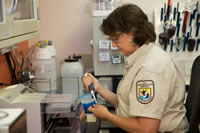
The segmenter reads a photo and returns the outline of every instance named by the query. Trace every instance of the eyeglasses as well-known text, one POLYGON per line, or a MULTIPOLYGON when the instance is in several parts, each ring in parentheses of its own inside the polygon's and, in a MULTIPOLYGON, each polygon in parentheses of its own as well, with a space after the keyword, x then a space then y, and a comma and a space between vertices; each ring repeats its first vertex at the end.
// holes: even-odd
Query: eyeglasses
POLYGON ((119 38, 122 33, 118 33, 120 34, 115 35, 117 36, 109 37, 109 41, 110 40, 115 43, 117 43, 119 38))

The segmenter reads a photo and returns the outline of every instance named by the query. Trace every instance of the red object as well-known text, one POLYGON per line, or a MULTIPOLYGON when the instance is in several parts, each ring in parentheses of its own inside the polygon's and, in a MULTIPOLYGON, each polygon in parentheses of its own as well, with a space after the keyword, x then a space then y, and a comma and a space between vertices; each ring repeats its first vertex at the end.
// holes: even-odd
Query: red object
POLYGON ((169 15, 170 10, 169 12, 170 9, 168 8, 170 8, 171 0, 168 0, 167 13, 166 11, 167 15, 168 17, 169 15))
POLYGON ((186 30, 187 20, 189 12, 187 11, 185 11, 184 19, 182 28, 182 32, 185 33, 186 30))

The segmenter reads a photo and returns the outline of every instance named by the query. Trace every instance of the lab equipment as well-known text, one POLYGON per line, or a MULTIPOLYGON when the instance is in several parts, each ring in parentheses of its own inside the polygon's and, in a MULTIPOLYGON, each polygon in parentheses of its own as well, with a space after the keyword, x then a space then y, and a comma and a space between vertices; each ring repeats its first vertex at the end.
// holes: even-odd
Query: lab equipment
POLYGON ((159 34, 159 43, 162 45, 166 45, 167 43, 167 34, 163 32, 159 34))
POLYGON ((109 49, 110 45, 110 41, 108 40, 100 40, 99 43, 99 49, 109 49))
POLYGON ((163 21, 163 8, 161 8, 161 12, 160 21, 163 21))
POLYGON ((184 38, 182 37, 176 37, 175 40, 176 51, 178 52, 179 51, 183 48, 184 40, 184 38))
POLYGON ((192 52, 194 49, 196 41, 193 37, 192 39, 192 26, 190 29, 189 37, 187 42, 188 44, 188 48, 187 46, 188 51, 192 52))
POLYGON ((195 36, 198 37, 200 25, 200 21, 197 25, 196 32, 195 36))
POLYGON ((176 13, 177 10, 175 6, 173 16, 173 20, 177 19, 176 18, 176 15, 177 11, 176 13))
POLYGON ((174 36, 176 29, 176 27, 172 24, 172 20, 168 21, 164 24, 165 31, 166 29, 168 39, 169 39, 174 36))
POLYGON ((109 62, 110 60, 110 54, 107 52, 102 52, 104 53, 99 53, 99 61, 102 62, 109 62))
POLYGON ((83 133, 86 126, 85 125, 85 119, 84 110, 82 105, 79 99, 75 99, 77 98, 72 95, 68 94, 54 94, 36 93, 29 88, 28 88, 21 84, 18 84, 0 89, 0 107, 3 108, 24 108, 26 109, 27 117, 27 128, 28 128, 27 132, 30 133, 43 133, 45 132, 50 133, 62 131, 68 133, 83 133))
POLYGON ((93 61, 94 75, 97 76, 116 76, 121 75, 123 74, 124 64, 124 59, 123 61, 122 58, 119 57, 122 57, 124 56, 122 55, 117 47, 113 47, 112 45, 112 41, 108 39, 108 36, 103 35, 103 34, 99 28, 103 21, 110 13, 109 11, 103 11, 95 12, 94 10, 93 15, 93 61), (121 56, 117 56, 112 56, 114 55, 119 55, 121 56), (120 58, 117 58, 114 57, 118 57, 120 58), (106 67, 107 69, 104 68, 106 67))
POLYGON ((194 45, 195 47, 196 40, 192 38, 189 38, 188 41, 188 47, 187 48, 189 52, 190 50, 190 52, 194 50, 194 45))
POLYGON ((115 54, 111 56, 112 62, 114 64, 118 64, 122 63, 122 56, 119 54, 115 54))
POLYGON ((79 99, 74 99, 68 94, 53 94, 51 95, 47 95, 41 102, 41 114, 42 132, 49 133, 74 133, 84 133, 86 128, 86 115, 85 115, 83 106, 79 99))
POLYGON ((62 87, 62 93, 67 94, 72 94, 76 96, 77 97, 83 94, 84 92, 83 86, 82 84, 81 77, 83 76, 84 70, 83 66, 82 65, 77 58, 73 58, 70 56, 68 56, 68 57, 62 65, 61 68, 62 87))
POLYGON ((197 39, 196 47, 196 51, 198 51, 199 47, 200 39, 197 39))
POLYGON ((93 0, 93 10, 113 10, 113 5, 114 7, 113 3, 114 5, 114 0, 93 0))
POLYGON ((35 76, 34 71, 27 68, 26 69, 19 71, 18 74, 19 78, 21 83, 28 82, 32 82, 32 80, 33 80, 35 76))
POLYGON ((95 92, 94 83, 91 83, 88 87, 93 99, 95 99, 93 100, 97 103, 96 97, 95 94, 94 90, 95 92))
POLYGON ((156 42, 160 41, 160 44, 156 43, 158 46, 162 48, 171 56, 175 63, 181 71, 185 78, 185 82, 188 86, 190 79, 191 67, 190 63, 200 54, 197 52, 199 49, 199 44, 198 40, 199 40, 198 32, 200 23, 198 20, 199 8, 198 3, 199 5, 199 1, 193 0, 189 0, 192 1, 188 3, 188 5, 183 3, 187 3, 186 1, 179 3, 175 3, 171 1, 174 6, 173 5, 173 10, 171 10, 171 15, 168 21, 166 17, 166 22, 159 17, 162 17, 162 9, 163 7, 163 16, 164 18, 167 13, 165 11, 167 6, 166 2, 161 8, 157 9, 155 9, 154 16, 154 23, 156 34, 158 35, 157 38, 156 42), (172 24, 176 28, 175 32, 175 36, 170 37, 169 39, 170 35, 169 36, 168 31, 163 24, 167 23, 167 22, 172 24), (164 41, 162 40, 167 40, 167 45, 162 46, 164 41))
POLYGON ((26 113, 25 109, 19 108, 7 109, 9 108, 1 108, 0 111, 0 133, 27 133, 27 127, 26 123, 27 119, 26 117, 26 113))
POLYGON ((192 52, 196 44, 198 37, 199 23, 200 23, 198 18, 199 16, 199 5, 198 7, 199 1, 193 0, 188 0, 184 2, 184 6, 182 10, 182 6, 180 11, 179 7, 179 3, 177 3, 177 7, 173 7, 173 12, 170 8, 172 7, 171 4, 171 0, 168 0, 168 5, 166 6, 166 2, 164 5, 158 12, 155 13, 159 13, 160 18, 156 21, 155 26, 160 26, 157 28, 161 29, 164 28, 164 33, 163 31, 159 31, 159 41, 161 45, 162 45, 164 41, 162 40, 167 40, 167 45, 161 46, 167 52, 172 52, 175 46, 177 52, 192 52), (169 48, 168 46, 173 39, 174 44, 169 48), (165 10, 167 6, 167 10, 165 13, 165 10), (192 28, 193 32, 192 34, 191 30, 192 28), (188 37, 188 32, 190 33, 188 37), (164 16, 164 21, 163 18, 163 14, 164 16), (172 35, 176 35, 175 37, 172 35), (171 11, 171 16, 170 14, 171 11))
POLYGON ((167 12, 166 13, 168 19, 170 15, 171 10, 170 12, 171 8, 171 0, 168 0, 167 12))
POLYGON ((184 18, 182 26, 182 32, 185 33, 186 31, 187 21, 189 12, 187 11, 185 11, 184 18))
POLYGON ((72 58, 74 59, 78 59, 79 63, 81 64, 83 68, 83 72, 85 72, 86 71, 85 64, 81 55, 73 54, 72 58))
POLYGON ((170 45, 170 52, 173 52, 173 47, 174 43, 173 40, 171 40, 170 45))
POLYGON ((48 41, 44 40, 46 41, 40 41, 39 45, 38 43, 38 48, 35 54, 35 56, 32 62, 32 68, 35 72, 35 75, 34 82, 38 91, 38 92, 45 93, 57 93, 58 89, 57 88, 57 73, 55 55, 55 50, 53 50, 53 46, 49 45, 50 46, 46 46, 48 45, 48 41))

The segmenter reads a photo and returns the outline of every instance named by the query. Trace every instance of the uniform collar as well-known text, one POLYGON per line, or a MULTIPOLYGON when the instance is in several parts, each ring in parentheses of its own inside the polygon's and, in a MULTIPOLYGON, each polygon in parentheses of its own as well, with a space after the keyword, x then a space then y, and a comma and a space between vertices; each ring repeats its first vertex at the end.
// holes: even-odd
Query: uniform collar
POLYGON ((145 44, 143 45, 139 48, 133 53, 129 56, 127 58, 125 62, 125 67, 128 68, 131 66, 143 55, 152 47, 154 43, 148 43, 150 44, 145 44))

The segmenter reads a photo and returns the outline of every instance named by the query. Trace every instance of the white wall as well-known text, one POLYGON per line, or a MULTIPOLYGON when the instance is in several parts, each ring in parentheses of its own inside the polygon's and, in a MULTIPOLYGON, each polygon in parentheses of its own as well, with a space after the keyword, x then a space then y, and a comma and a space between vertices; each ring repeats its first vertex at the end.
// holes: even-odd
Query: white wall
MULTIPOLYGON (((64 58, 66 58, 68 54, 77 53, 85 54, 89 54, 91 53, 90 46, 90 40, 92 40, 92 0, 41 0, 39 1, 40 7, 40 15, 41 19, 40 24, 40 31, 41 29, 40 38, 41 40, 45 39, 52 40, 56 47, 57 53, 57 57, 60 63, 61 62, 62 62, 64 58)), ((160 7, 164 5, 169 0, 120 0, 123 2, 121 3, 131 2, 135 3, 143 9, 145 13, 152 17, 152 13, 154 8, 160 7)), ((185 0, 172 0, 175 5, 176 5, 177 1, 187 1, 185 0)), ((183 3, 180 3, 180 7, 183 6, 183 3)))

